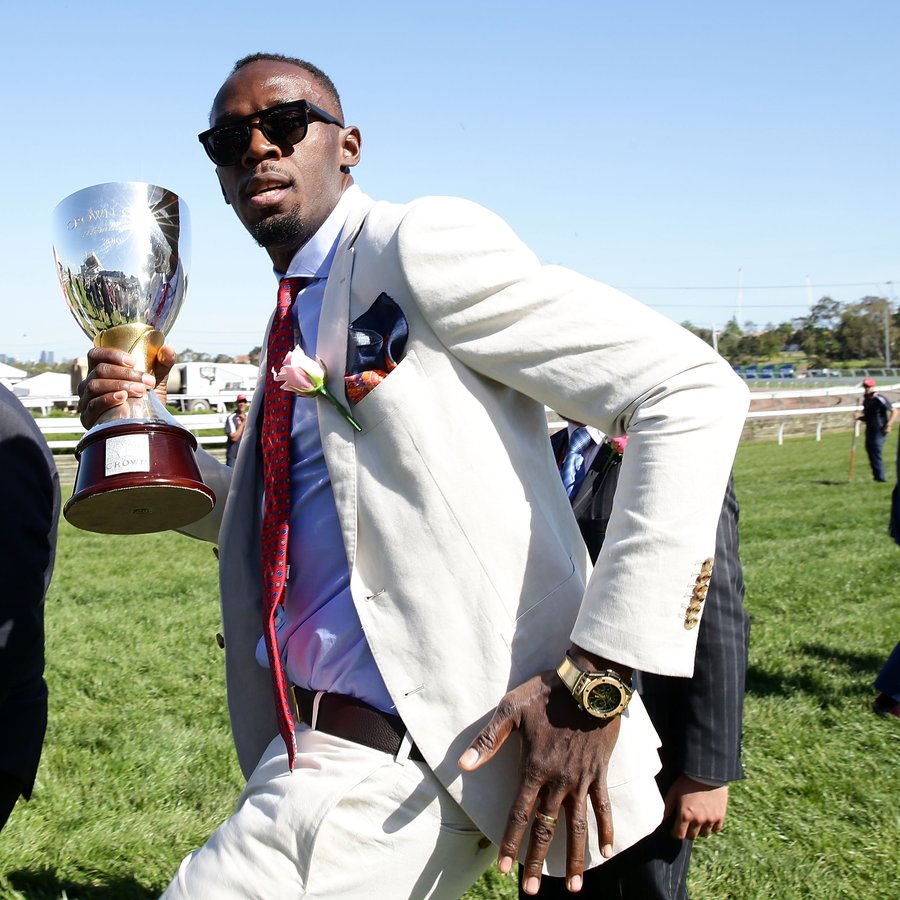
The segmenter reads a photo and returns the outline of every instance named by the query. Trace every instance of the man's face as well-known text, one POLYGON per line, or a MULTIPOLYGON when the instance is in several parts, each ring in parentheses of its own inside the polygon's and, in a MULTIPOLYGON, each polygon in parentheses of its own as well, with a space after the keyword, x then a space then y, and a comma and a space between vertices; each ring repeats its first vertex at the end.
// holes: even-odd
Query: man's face
MULTIPOLYGON (((336 205, 342 192, 353 181, 340 167, 354 165, 359 161, 360 137, 356 127, 342 128, 310 118, 308 133, 301 143, 286 147, 271 143, 259 128, 251 128, 249 146, 237 165, 217 167, 216 171, 226 199, 249 232, 268 252, 276 268, 284 272, 296 251, 312 237, 336 205)), ((290 64, 260 59, 241 68, 225 82, 214 100, 210 125, 215 127, 285 102, 304 99, 338 117, 340 112, 332 99, 306 71, 290 64)))

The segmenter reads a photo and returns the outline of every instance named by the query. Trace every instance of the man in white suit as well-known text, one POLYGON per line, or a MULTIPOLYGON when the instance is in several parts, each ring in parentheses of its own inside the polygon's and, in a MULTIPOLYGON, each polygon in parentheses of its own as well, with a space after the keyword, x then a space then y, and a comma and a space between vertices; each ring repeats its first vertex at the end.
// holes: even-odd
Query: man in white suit
MULTIPOLYGON (((289 577, 277 624, 277 652, 302 713, 294 735, 279 736, 262 634, 261 527, 265 381, 282 360, 266 359, 234 470, 201 453, 202 475, 218 496, 215 511, 187 531, 219 544, 229 706, 237 752, 248 783, 231 818, 183 863, 165 897, 458 897, 488 865, 496 843, 502 872, 521 858, 527 893, 536 892, 542 870, 566 876, 571 890, 580 889, 582 872, 654 830, 663 810, 654 782, 658 741, 638 697, 629 695, 631 669, 688 676, 692 669, 700 587, 708 580, 719 509, 747 405, 746 387, 708 346, 630 298, 560 267, 543 266, 498 217, 464 200, 430 197, 404 206, 372 201, 355 187, 349 172, 360 160, 361 135, 345 123, 337 91, 324 73, 303 60, 260 54, 240 60, 216 96, 202 144, 214 162, 225 200, 269 255, 279 279, 290 279, 297 344, 324 363, 329 390, 353 413, 359 432, 331 404, 297 396, 291 424, 289 577), (631 439, 605 544, 593 571, 547 442, 545 407, 631 439)), ((154 385, 125 354, 95 348, 91 374, 81 387, 83 422, 154 385)), ((161 373, 175 360, 168 346, 160 351, 161 373)))

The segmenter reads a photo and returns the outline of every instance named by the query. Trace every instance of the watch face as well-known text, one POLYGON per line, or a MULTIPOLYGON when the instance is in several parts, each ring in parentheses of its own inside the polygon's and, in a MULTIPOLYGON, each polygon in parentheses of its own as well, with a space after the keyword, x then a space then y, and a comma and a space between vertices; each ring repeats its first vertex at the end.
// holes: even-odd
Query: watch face
POLYGON ((587 712, 594 716, 601 718, 608 718, 623 710, 627 701, 627 697, 620 686, 612 679, 606 678, 599 678, 588 685, 584 693, 584 707, 587 712))

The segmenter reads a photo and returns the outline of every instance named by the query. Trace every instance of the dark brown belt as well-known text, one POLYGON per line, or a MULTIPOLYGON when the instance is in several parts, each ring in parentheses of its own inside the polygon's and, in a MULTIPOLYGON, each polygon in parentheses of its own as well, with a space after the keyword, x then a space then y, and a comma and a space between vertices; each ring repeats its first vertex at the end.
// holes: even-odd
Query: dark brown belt
MULTIPOLYGON (((407 730, 401 718, 381 711, 362 701, 346 695, 323 693, 320 700, 315 725, 317 730, 396 756, 407 730)), ((306 724, 311 725, 316 692, 293 686, 293 690, 301 717, 306 724)), ((419 761, 424 761, 420 751, 414 744, 409 753, 410 758, 419 761)))

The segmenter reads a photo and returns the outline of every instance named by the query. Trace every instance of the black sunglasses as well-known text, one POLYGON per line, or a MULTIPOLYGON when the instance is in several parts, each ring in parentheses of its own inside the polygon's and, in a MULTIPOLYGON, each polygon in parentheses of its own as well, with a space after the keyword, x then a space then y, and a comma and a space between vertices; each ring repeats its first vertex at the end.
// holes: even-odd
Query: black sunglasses
POLYGON ((308 131, 310 116, 326 123, 344 127, 343 122, 320 108, 303 99, 277 105, 254 113, 225 125, 213 127, 199 134, 198 138, 212 162, 219 166, 232 166, 240 162, 250 145, 252 128, 259 128, 268 141, 284 149, 299 143, 305 138, 308 131))

